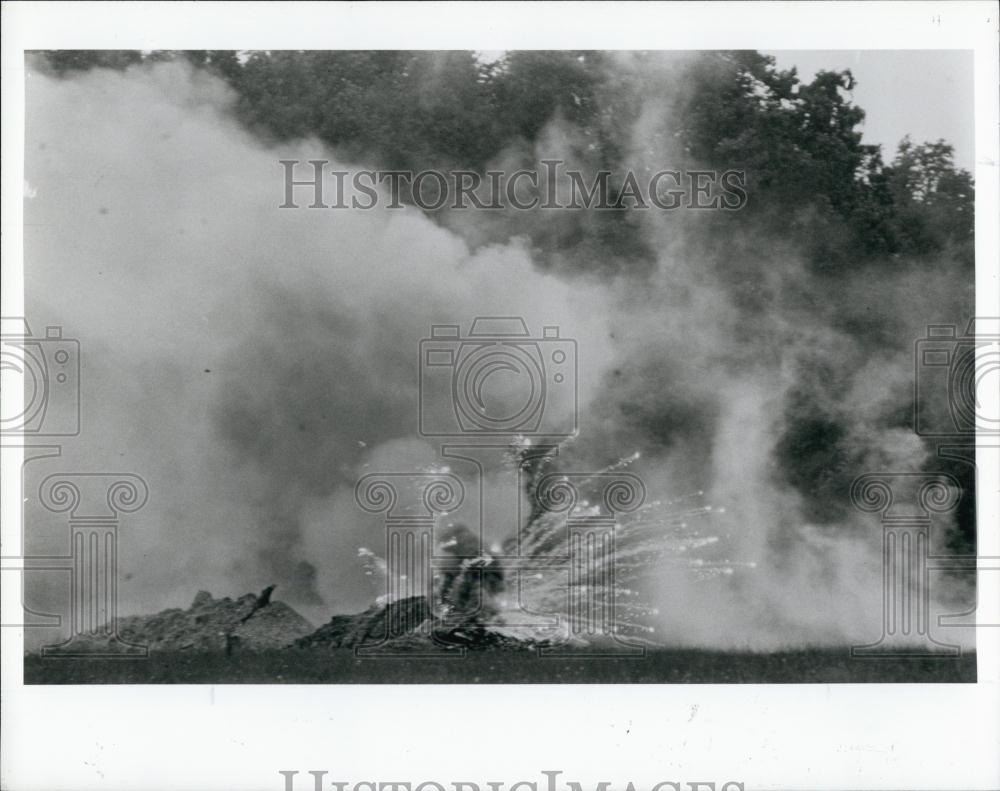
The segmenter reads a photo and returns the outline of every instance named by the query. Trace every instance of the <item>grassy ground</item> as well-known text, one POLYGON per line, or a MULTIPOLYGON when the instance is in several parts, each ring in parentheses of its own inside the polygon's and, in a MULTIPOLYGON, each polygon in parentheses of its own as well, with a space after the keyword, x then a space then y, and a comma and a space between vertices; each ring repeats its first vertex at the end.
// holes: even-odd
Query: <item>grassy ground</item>
POLYGON ((976 660, 974 653, 958 658, 901 658, 853 659, 847 649, 822 649, 763 654, 692 650, 657 650, 642 658, 540 658, 528 652, 473 652, 462 658, 359 658, 350 650, 322 651, 285 651, 227 656, 220 654, 158 654, 145 659, 82 659, 25 657, 25 684, 302 683, 816 683, 975 682, 976 660))

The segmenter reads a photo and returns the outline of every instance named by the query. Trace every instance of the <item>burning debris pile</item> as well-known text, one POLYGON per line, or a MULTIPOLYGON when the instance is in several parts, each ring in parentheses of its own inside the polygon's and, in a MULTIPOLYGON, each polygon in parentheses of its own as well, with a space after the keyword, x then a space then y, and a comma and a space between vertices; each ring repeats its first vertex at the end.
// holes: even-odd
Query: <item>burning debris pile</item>
MULTIPOLYGON (((377 646, 389 650, 418 650, 432 646, 439 648, 533 648, 536 643, 492 630, 472 620, 444 625, 436 621, 425 596, 417 596, 390 602, 379 601, 360 614, 336 615, 318 629, 286 603, 269 600, 275 586, 269 586, 260 595, 246 594, 235 599, 228 597, 216 599, 207 591, 199 591, 188 609, 171 608, 152 615, 139 615, 117 618, 113 628, 105 628, 105 632, 133 645, 145 647, 152 653, 186 652, 193 653, 251 653, 276 649, 335 650, 377 646)), ((95 635, 87 639, 81 650, 100 654, 104 639, 95 635)))
POLYGON ((467 623, 445 624, 436 620, 425 596, 415 596, 386 603, 377 603, 364 612, 356 615, 336 615, 327 623, 314 632, 295 641, 295 648, 333 650, 343 648, 377 647, 386 652, 411 650, 459 648, 476 649, 526 649, 535 647, 533 643, 503 633, 470 619, 467 623))
POLYGON ((412 597, 385 604, 375 604, 363 613, 351 615, 334 615, 329 622, 310 634, 301 637, 294 642, 297 648, 323 648, 332 649, 359 646, 377 642, 386 636, 391 624, 394 632, 399 632, 401 624, 406 632, 417 628, 432 615, 425 597, 412 597))
MULTIPOLYGON (((398 555, 401 546, 415 546, 431 539, 431 522, 414 523, 425 533, 392 543, 398 556, 384 558, 364 547, 358 553, 369 575, 386 590, 363 613, 334 615, 318 629, 288 605, 271 599, 275 584, 254 595, 218 599, 201 590, 187 610, 169 609, 153 615, 120 618, 101 632, 156 653, 178 652, 235 654, 288 649, 314 651, 358 650, 362 654, 435 654, 459 650, 564 651, 630 655, 660 644, 648 622, 657 614, 645 591, 649 569, 669 566, 693 579, 711 579, 749 565, 728 560, 707 518, 724 510, 701 504, 702 491, 647 503, 641 479, 626 470, 639 457, 636 453, 594 473, 564 473, 553 470, 551 452, 530 464, 530 444, 514 440, 508 462, 526 470, 525 494, 532 505, 531 517, 519 534, 486 547, 480 534, 458 521, 436 525, 433 555, 398 555)), ((436 471, 416 476, 426 485, 444 473, 436 471)), ((89 640, 99 650, 101 638, 89 640)))

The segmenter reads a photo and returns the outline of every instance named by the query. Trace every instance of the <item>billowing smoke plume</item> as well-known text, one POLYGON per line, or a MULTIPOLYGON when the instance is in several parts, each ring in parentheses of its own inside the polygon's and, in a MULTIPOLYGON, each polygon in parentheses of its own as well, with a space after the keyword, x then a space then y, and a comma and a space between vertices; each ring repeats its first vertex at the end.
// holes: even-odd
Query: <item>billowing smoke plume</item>
MULTIPOLYGON (((659 605, 658 632, 668 642, 743 646, 877 638, 881 577, 878 529, 850 509, 846 486, 861 471, 921 469, 928 452, 897 415, 913 381, 909 344, 938 310, 950 321, 964 294, 933 270, 854 273, 820 289, 795 250, 745 223, 721 240, 711 219, 693 212, 644 213, 628 221, 630 267, 614 260, 614 244, 579 264, 556 249, 556 230, 572 237, 580 217, 555 217, 551 250, 538 232, 538 212, 427 216, 418 211, 278 210, 284 192, 279 159, 338 159, 314 139, 268 147, 233 118, 234 97, 221 80, 177 62, 55 78, 31 70, 28 80, 25 240, 28 317, 34 325, 59 324, 83 346, 83 434, 66 446, 58 469, 135 471, 151 485, 150 505, 122 529, 120 600, 126 613, 186 605, 198 588, 229 596, 278 582, 277 595, 317 619, 369 605, 374 594, 358 559, 358 548, 381 546, 381 525, 358 512, 353 483, 366 471, 414 469, 439 462, 437 449, 417 436, 417 345, 435 323, 465 323, 479 315, 523 315, 534 333, 553 323, 580 348, 580 436, 562 455, 565 466, 597 468, 641 450, 636 469, 657 498, 699 490, 724 512, 710 525, 731 560, 756 564, 755 571, 707 584, 653 569, 645 581, 659 605)), ((638 83, 639 111, 619 143, 632 169, 659 168, 687 155, 654 130, 676 89, 666 64, 638 83)), ((558 156, 588 169, 586 142, 567 119, 554 118, 538 138, 497 158, 558 156)), ((626 77, 635 66, 623 56, 616 65, 626 77)))

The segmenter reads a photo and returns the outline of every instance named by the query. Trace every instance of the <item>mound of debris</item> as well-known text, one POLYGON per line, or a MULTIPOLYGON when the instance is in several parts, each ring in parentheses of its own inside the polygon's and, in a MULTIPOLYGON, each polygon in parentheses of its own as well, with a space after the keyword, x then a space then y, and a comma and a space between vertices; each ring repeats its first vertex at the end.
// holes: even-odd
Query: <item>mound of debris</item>
POLYGON ((391 624, 392 634, 399 636, 415 631, 431 616, 426 597, 418 596, 395 601, 385 605, 375 604, 363 613, 352 615, 334 615, 329 622, 312 633, 295 641, 295 646, 299 648, 330 648, 355 647, 365 644, 373 644, 385 640, 391 624))
POLYGON ((314 632, 295 641, 294 647, 302 649, 329 649, 371 647, 379 646, 388 650, 421 650, 433 646, 438 648, 495 649, 523 649, 536 648, 539 644, 526 641, 473 621, 448 625, 434 624, 426 597, 416 596, 373 606, 364 612, 353 615, 336 615, 314 632))
POLYGON ((256 651, 284 648, 313 631, 313 625, 285 603, 269 600, 275 586, 269 586, 260 595, 246 594, 234 600, 228 597, 216 600, 207 591, 199 591, 188 610, 172 608, 153 615, 116 618, 117 634, 128 642, 147 646, 151 652, 181 651, 212 652, 256 651))

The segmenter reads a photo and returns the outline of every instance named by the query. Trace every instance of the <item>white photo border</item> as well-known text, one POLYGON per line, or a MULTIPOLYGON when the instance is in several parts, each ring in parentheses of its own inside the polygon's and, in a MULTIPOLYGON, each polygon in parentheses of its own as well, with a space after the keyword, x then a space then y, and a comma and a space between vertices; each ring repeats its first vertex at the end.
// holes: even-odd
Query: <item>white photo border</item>
MULTIPOLYGON (((542 781, 541 770, 558 770, 592 788, 599 779, 647 790, 660 781, 739 781, 748 789, 1000 788, 1000 629, 981 629, 978 638, 978 684, 499 686, 22 686, 22 636, 4 628, 2 647, 4 789, 284 789, 279 770, 330 770, 329 780, 413 781, 542 781)), ((378 3, 156 3, 8 3, 3 6, 2 314, 22 315, 22 205, 24 126, 24 51, 36 49, 560 49, 963 49, 975 52, 977 316, 1000 316, 998 221, 998 11, 993 2, 815 3, 378 3)), ((1000 556, 998 489, 988 484, 978 490, 980 554, 1000 556)), ((2 531, 19 530, 19 475, 13 463, 3 471, 2 531)), ((984 620, 999 623, 996 573, 979 580, 984 620)), ((1000 451, 980 452, 980 482, 1000 481, 1000 451)))

